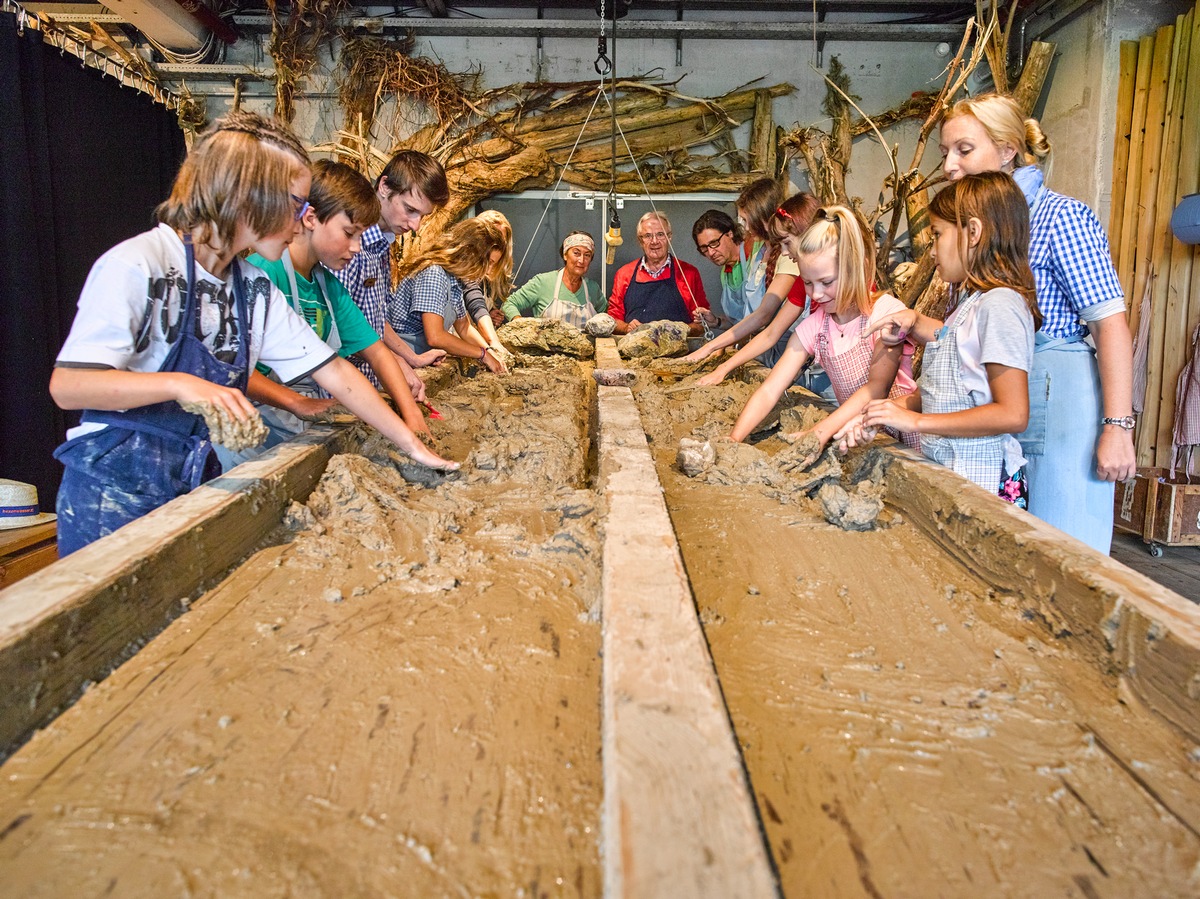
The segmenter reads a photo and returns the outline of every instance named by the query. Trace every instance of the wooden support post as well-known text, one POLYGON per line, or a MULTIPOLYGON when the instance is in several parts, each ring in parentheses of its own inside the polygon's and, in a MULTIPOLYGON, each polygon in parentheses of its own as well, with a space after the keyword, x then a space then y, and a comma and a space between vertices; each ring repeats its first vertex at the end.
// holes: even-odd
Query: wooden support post
POLYGON ((1136 244, 1138 203, 1141 186, 1144 133, 1155 42, 1154 36, 1144 36, 1140 39, 1131 128, 1131 137, 1123 219, 1121 230, 1122 240, 1118 273, 1127 302, 1139 303, 1141 299, 1133 294, 1133 279, 1136 244))
MULTIPOLYGON (((1173 55, 1176 51, 1174 25, 1166 25, 1158 29, 1155 36, 1154 57, 1147 108, 1140 191, 1138 195, 1137 236, 1133 281, 1133 296, 1140 297, 1154 264, 1152 256, 1157 209, 1156 202, 1160 172, 1168 89, 1173 55)), ((1162 378, 1163 336, 1161 308, 1155 308, 1152 300, 1150 311, 1152 317, 1148 349, 1147 382, 1148 388, 1142 416, 1143 424, 1137 434, 1137 449, 1140 457, 1155 459, 1160 394, 1156 387, 1162 378)))
POLYGON ((1017 84, 1013 90, 1012 96, 1026 116, 1031 116, 1041 95, 1056 48, 1056 44, 1040 41, 1033 41, 1025 65, 1017 84))
MULTIPOLYGON (((1200 192, 1200 120, 1200 2, 1193 13, 1189 64, 1183 109, 1182 138, 1178 168, 1179 174, 1176 203, 1187 195, 1200 192)), ((1189 341, 1194 330, 1200 323, 1200 246, 1186 246, 1177 241, 1173 243, 1170 292, 1187 300, 1188 308, 1184 326, 1185 338, 1189 341)))
MULTIPOLYGON (((1160 273, 1153 285, 1152 310, 1156 310, 1154 325, 1161 323, 1163 338, 1158 425, 1154 466, 1169 467, 1176 405, 1176 385, 1190 345, 1190 334, 1186 330, 1189 297, 1173 294, 1170 289, 1175 240, 1170 232, 1169 220, 1176 201, 1183 120, 1194 12, 1177 17, 1175 36, 1175 50, 1166 121, 1166 134, 1162 150, 1152 262, 1160 273)), ((1192 143, 1200 136, 1192 135, 1192 143)))
MULTIPOLYGON (((1135 83, 1137 70, 1138 43, 1134 41, 1122 41, 1120 47, 1120 70, 1118 96, 1116 106, 1116 121, 1109 230, 1110 249, 1114 266, 1119 264, 1126 184, 1128 172, 1135 83)), ((1131 322, 1131 326, 1136 332, 1136 322, 1131 322)))
MULTIPOLYGON (((605 896, 620 899, 647 897, 776 897, 778 890, 732 728, 700 624, 637 408, 628 387, 598 387, 600 431, 599 479, 607 505, 603 579, 603 716, 604 822, 605 896)), ((611 339, 597 341, 597 367, 613 369, 622 365, 611 339)))

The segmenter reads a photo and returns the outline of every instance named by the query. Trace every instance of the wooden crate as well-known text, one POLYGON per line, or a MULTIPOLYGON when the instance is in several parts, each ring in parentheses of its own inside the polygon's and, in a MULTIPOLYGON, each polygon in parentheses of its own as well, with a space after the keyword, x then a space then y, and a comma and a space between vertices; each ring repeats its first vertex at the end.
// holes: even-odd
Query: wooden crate
POLYGON ((6 587, 52 563, 57 557, 56 520, 27 527, 0 531, 0 588, 6 587))
POLYGON ((1139 535, 1147 543, 1165 545, 1200 545, 1200 482, 1190 483, 1178 476, 1171 478, 1167 469, 1152 467, 1139 469, 1134 480, 1116 484, 1114 524, 1117 529, 1139 535))

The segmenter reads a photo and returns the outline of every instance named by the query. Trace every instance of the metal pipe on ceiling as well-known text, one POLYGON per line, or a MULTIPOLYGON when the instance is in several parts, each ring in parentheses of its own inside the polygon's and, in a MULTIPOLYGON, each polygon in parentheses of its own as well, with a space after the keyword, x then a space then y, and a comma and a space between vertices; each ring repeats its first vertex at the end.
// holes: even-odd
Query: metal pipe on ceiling
MULTIPOLYGON (((641 20, 622 21, 622 34, 628 39, 746 39, 749 34, 755 40, 789 40, 812 41, 815 32, 817 39, 829 41, 955 42, 962 38, 962 24, 817 22, 769 22, 641 20)), ((595 23, 585 19, 569 20, 386 17, 351 17, 338 23, 356 29, 376 32, 382 29, 406 30, 422 36, 477 37, 595 37, 595 23)), ((269 15, 235 15, 235 25, 269 30, 272 24, 269 15)))

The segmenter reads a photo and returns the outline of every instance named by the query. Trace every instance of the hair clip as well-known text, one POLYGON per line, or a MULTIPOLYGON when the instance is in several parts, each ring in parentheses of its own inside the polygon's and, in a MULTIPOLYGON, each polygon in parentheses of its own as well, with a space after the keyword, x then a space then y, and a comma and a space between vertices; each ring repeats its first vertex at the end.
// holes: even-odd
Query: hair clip
POLYGON ((794 221, 794 217, 781 206, 776 208, 776 214, 783 218, 785 218, 790 221, 794 221))

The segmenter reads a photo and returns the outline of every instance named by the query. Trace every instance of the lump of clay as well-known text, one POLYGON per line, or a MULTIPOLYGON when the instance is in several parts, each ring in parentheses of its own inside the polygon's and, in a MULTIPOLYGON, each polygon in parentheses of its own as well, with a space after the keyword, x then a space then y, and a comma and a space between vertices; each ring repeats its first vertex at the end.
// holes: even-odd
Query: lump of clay
POLYGON ((629 387, 636 383, 637 374, 629 369, 598 369, 593 370, 593 379, 602 386, 629 387))
POLYGON ((527 318, 521 317, 500 327, 497 332, 503 344, 510 349, 532 354, 558 354, 586 359, 594 357, 594 348, 590 340, 577 328, 556 319, 527 318))
POLYGON ((640 358, 644 359, 668 356, 679 356, 688 353, 688 325, 679 322, 659 321, 648 324, 621 338, 617 344, 618 353, 625 359, 640 358))
POLYGON ((810 430, 822 420, 828 416, 828 412, 819 406, 805 403, 780 409, 779 417, 780 432, 783 436, 810 430))
POLYGON ((611 337, 615 330, 615 319, 604 311, 595 315, 586 322, 583 329, 586 334, 595 337, 611 337))
POLYGON ((215 406, 208 402, 179 402, 185 412, 200 415, 208 426, 210 442, 223 446, 233 452, 239 452, 259 446, 266 440, 269 432, 257 410, 245 421, 232 417, 224 408, 215 406))
POLYGON ((863 483, 852 494, 838 484, 826 484, 817 492, 817 498, 821 503, 824 515, 828 522, 848 531, 867 531, 873 529, 883 505, 882 499, 878 493, 862 487, 869 486, 863 483))
POLYGON ((680 470, 689 477, 694 477, 710 468, 715 461, 716 454, 711 442, 686 437, 681 439, 676 461, 680 470))

